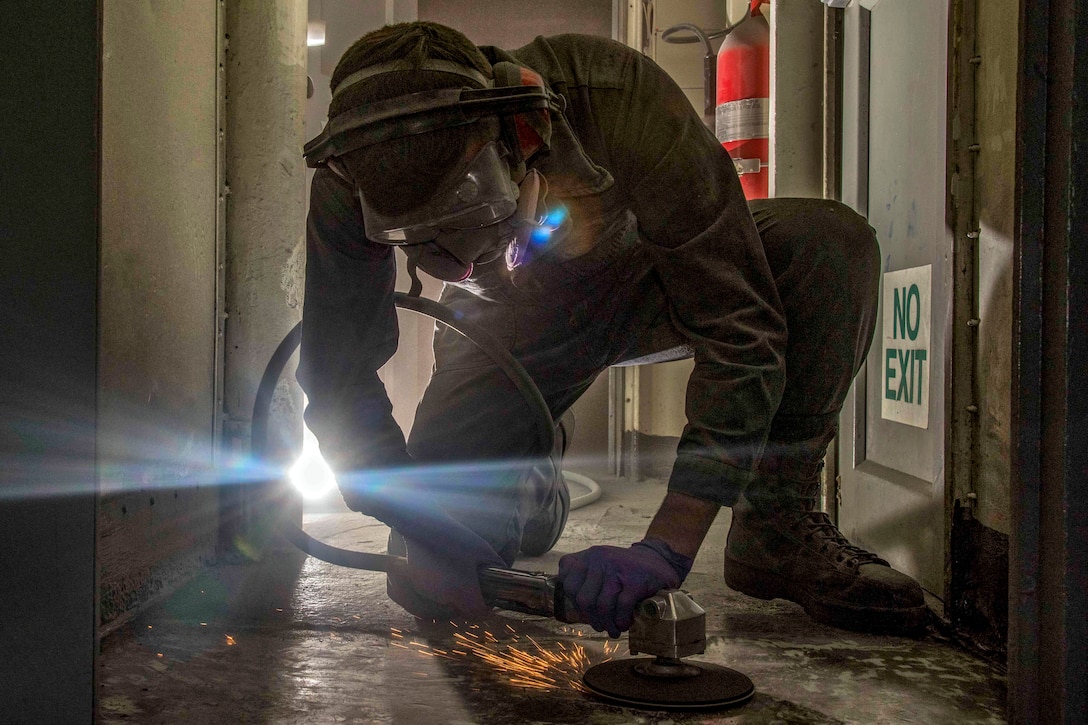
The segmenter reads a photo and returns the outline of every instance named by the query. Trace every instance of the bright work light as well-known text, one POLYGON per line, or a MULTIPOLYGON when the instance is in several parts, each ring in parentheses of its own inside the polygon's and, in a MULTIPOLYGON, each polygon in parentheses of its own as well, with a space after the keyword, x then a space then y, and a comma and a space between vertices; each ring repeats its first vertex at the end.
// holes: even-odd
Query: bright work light
POLYGON ((303 446, 301 454, 298 459, 288 472, 289 479, 305 499, 316 499, 322 497, 335 487, 336 483, 334 475, 331 469, 320 454, 318 442, 315 436, 304 423, 303 430, 303 446))

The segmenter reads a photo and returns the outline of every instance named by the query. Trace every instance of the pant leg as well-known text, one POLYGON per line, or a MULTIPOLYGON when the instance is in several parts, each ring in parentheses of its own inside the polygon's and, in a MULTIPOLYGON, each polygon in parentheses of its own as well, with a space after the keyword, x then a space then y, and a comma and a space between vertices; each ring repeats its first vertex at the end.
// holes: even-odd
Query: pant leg
POLYGON ((838 202, 814 199, 768 199, 749 202, 778 288, 787 319, 786 384, 781 402, 773 418, 761 469, 787 478, 804 480, 817 475, 826 447, 837 431, 839 413, 854 378, 866 356, 873 336, 879 289, 880 253, 875 234, 864 218, 838 202))
MULTIPOLYGON (((559 418, 606 368, 642 344, 650 321, 669 317, 648 257, 639 248, 633 217, 589 254, 567 262, 543 259, 534 262, 534 285, 527 291, 515 289, 485 271, 477 282, 484 287, 473 292, 448 286, 441 301, 496 336, 534 379, 555 420, 559 418)), ((518 551, 525 524, 537 511, 546 509, 555 489, 547 462, 537 458, 537 422, 520 392, 487 355, 454 331, 441 327, 435 335, 435 370, 418 408, 407 447, 415 460, 454 466, 448 478, 458 494, 448 496, 447 510, 488 541, 509 562, 518 551)), ((675 340, 666 334, 660 344, 675 340)))
MULTIPOLYGON (((514 562, 531 501, 526 501, 525 487, 517 485, 524 467, 508 463, 538 453, 538 430, 531 410, 512 382, 480 349, 451 329, 438 324, 434 340, 436 364, 418 407, 407 443, 412 458, 440 474, 429 478, 441 482, 441 488, 430 492, 445 511, 489 542, 509 566, 514 562)), ((482 303, 464 291, 447 287, 440 301, 490 334, 507 351, 512 347, 516 325, 512 307, 497 303, 482 303)))

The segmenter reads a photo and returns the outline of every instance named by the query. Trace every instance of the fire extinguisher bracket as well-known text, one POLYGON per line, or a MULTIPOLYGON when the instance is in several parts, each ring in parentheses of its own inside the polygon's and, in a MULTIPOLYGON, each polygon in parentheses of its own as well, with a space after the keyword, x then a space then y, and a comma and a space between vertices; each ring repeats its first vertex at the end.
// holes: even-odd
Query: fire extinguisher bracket
POLYGON ((738 176, 748 174, 757 174, 768 166, 758 158, 734 158, 733 160, 738 176))

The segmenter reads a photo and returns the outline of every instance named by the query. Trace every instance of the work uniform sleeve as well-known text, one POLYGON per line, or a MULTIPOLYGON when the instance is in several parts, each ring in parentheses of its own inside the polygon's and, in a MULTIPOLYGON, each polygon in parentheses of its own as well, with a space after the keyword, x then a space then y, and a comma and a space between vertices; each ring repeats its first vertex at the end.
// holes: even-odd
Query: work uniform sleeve
POLYGON ((604 92, 613 124, 603 130, 617 182, 631 199, 642 238, 649 246, 676 325, 689 339, 695 351, 695 365, 686 391, 686 421, 669 485, 670 489, 724 505, 732 505, 754 473, 785 383, 786 323, 777 289, 731 159, 697 115, 685 95, 655 63, 633 52, 624 74, 624 93, 604 92))
POLYGON ((396 272, 393 248, 366 240, 361 212, 351 187, 328 169, 319 169, 312 182, 307 229, 306 281, 300 360, 297 377, 308 398, 305 420, 319 441, 321 453, 336 474, 349 507, 359 508, 345 483, 355 471, 400 465, 408 460, 403 433, 392 417, 392 406, 377 371, 396 351, 399 332, 393 297, 396 272))

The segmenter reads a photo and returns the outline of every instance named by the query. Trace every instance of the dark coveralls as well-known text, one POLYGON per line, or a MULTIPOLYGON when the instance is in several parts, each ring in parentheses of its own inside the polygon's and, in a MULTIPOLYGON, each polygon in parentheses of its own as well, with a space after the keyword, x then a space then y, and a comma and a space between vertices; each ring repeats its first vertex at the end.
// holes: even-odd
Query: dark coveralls
MULTIPOLYGON (((687 418, 668 489, 730 507, 760 471, 761 459, 812 467, 834 434, 839 410, 872 339, 880 258, 873 232, 862 218, 841 204, 822 200, 780 199, 746 202, 729 156, 696 115, 687 98, 654 62, 616 42, 568 34, 537 40, 516 51, 481 48, 490 61, 512 61, 536 70, 567 103, 564 114, 552 114, 551 152, 532 162, 550 184, 549 198, 564 201, 574 222, 572 236, 511 278, 502 259, 479 266, 465 282, 446 285, 440 300, 497 336, 534 378, 556 419, 612 364, 686 346, 695 354, 685 402, 687 418)), ((393 248, 366 240, 359 205, 350 186, 328 170, 319 170, 313 180, 307 232, 306 290, 299 380, 309 396, 307 420, 334 472, 399 467, 410 461, 377 371, 397 349, 398 327, 392 296, 396 271, 393 248)), ((434 338, 436 364, 406 447, 414 460, 441 463, 507 461, 527 457, 536 441, 534 422, 513 384, 476 347, 442 325, 434 338)), ((516 555, 525 523, 554 495, 502 466, 481 466, 464 474, 445 504, 453 516, 486 539, 509 565, 516 555)), ((342 485, 349 507, 365 507, 342 485)))

